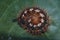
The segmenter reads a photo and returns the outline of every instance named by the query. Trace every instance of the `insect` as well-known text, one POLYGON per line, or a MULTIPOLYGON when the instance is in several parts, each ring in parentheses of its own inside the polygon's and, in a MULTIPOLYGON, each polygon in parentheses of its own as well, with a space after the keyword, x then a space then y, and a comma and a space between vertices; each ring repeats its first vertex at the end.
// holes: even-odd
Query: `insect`
POLYGON ((45 33, 47 30, 49 23, 49 17, 48 17, 46 12, 41 9, 34 7, 29 8, 26 9, 19 15, 18 20, 18 24, 28 32, 32 34, 38 35, 39 34, 45 33))

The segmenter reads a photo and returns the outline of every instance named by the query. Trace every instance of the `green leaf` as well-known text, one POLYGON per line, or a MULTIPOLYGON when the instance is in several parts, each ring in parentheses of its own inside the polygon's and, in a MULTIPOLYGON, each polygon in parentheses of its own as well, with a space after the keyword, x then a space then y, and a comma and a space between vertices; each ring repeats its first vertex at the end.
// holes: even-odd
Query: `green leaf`
POLYGON ((3 40, 3 39, 8 40, 8 39, 11 40, 16 40, 14 39, 18 40, 20 39, 23 40, 29 40, 27 39, 32 40, 60 40, 60 0, 0 0, 0 39, 3 40), (49 28, 48 26, 48 31, 44 34, 38 36, 32 35, 28 33, 22 28, 16 23, 18 22, 12 22, 13 19, 18 17, 18 16, 21 12, 22 11, 26 8, 28 7, 38 7, 45 10, 48 14, 51 20, 50 19, 51 22, 49 28))

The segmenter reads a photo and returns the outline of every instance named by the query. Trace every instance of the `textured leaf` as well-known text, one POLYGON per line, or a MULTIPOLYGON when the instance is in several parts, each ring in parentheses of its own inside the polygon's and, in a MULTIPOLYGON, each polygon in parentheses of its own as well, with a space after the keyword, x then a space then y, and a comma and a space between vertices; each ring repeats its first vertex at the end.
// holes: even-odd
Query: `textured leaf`
POLYGON ((60 0, 0 0, 0 39, 3 40, 29 40, 27 39, 32 40, 60 40, 60 0), (16 23, 18 22, 12 22, 13 19, 19 17, 17 16, 21 13, 18 12, 24 11, 22 10, 28 7, 38 7, 45 10, 48 14, 50 18, 51 23, 50 24, 49 28, 48 26, 48 31, 44 34, 36 36, 32 35, 28 33, 22 28, 16 23))

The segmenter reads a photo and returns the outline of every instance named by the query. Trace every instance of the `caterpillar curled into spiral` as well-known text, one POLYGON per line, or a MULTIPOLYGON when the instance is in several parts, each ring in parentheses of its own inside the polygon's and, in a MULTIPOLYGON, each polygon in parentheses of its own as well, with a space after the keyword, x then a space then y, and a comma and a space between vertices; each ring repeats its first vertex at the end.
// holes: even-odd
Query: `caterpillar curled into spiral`
POLYGON ((21 25, 22 29, 23 28, 28 32, 32 34, 37 34, 35 35, 40 34, 41 34, 46 32, 49 24, 49 19, 46 12, 45 12, 41 9, 33 7, 29 8, 28 8, 24 10, 18 18, 18 24, 21 25))

